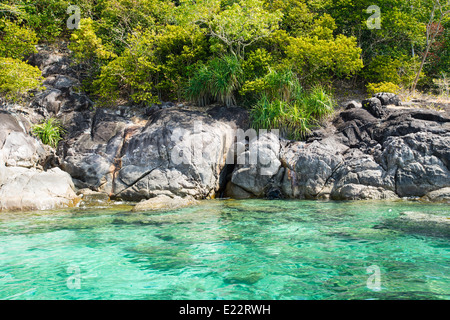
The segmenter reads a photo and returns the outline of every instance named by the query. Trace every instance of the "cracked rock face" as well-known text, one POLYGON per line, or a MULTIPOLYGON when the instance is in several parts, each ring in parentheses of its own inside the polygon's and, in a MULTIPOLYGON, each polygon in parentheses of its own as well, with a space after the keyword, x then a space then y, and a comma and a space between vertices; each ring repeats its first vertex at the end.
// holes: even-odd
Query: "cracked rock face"
POLYGON ((62 149, 63 165, 64 170, 70 173, 78 187, 88 188, 107 193, 113 198, 134 201, 152 198, 161 195, 174 196, 191 196, 198 199, 213 197, 220 188, 221 173, 226 164, 226 158, 229 150, 234 141, 235 128, 228 122, 213 119, 210 115, 197 112, 172 108, 158 110, 152 114, 148 121, 136 124, 114 113, 99 110, 94 116, 90 128, 81 132, 74 131, 73 136, 65 142, 62 149))

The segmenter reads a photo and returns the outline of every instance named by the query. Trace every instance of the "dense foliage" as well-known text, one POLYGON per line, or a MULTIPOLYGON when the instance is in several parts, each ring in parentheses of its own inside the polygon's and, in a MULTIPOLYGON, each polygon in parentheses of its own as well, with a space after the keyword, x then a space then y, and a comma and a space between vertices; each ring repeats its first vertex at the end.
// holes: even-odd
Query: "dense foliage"
MULTIPOLYGON (((253 108, 255 115, 277 108, 287 115, 282 122, 289 122, 293 128, 299 125, 302 133, 323 117, 318 101, 327 97, 317 94, 337 83, 350 80, 371 93, 380 90, 396 91, 414 87, 417 82, 420 89, 434 89, 444 92, 450 71, 450 3, 446 0, 383 0, 376 3, 368 0, 109 0, 82 0, 75 2, 81 13, 80 29, 67 29, 69 0, 4 0, 0 5, 0 57, 10 59, 7 63, 10 69, 24 68, 23 79, 2 78, 2 92, 26 92, 37 87, 38 76, 24 65, 28 56, 34 52, 34 46, 38 41, 52 43, 62 38, 69 41, 74 60, 84 72, 80 73, 85 89, 101 105, 115 105, 119 102, 146 105, 163 100, 190 100, 202 105, 218 101, 229 106, 238 104, 253 108)), ((255 126, 272 126, 263 121, 255 126)))
POLYGON ((0 96, 12 101, 19 101, 25 98, 26 94, 33 90, 38 90, 41 86, 42 79, 40 70, 39 69, 19 60, 11 58, 0 58, 0 96))

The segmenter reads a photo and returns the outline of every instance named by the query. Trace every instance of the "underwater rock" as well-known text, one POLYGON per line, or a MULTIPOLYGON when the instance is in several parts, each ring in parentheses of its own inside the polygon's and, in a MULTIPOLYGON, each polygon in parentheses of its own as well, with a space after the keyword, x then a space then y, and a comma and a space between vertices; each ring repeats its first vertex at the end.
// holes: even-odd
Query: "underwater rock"
POLYGON ((415 233, 435 236, 450 237, 450 217, 433 215, 434 214, 427 214, 415 212, 402 212, 398 218, 388 220, 382 225, 385 227, 410 233, 415 233))
POLYGON ((184 197, 186 198, 176 197, 172 198, 168 196, 164 195, 160 195, 156 197, 148 200, 142 201, 136 205, 133 209, 134 212, 141 211, 154 211, 169 210, 173 210, 195 205, 200 203, 191 197, 184 197))

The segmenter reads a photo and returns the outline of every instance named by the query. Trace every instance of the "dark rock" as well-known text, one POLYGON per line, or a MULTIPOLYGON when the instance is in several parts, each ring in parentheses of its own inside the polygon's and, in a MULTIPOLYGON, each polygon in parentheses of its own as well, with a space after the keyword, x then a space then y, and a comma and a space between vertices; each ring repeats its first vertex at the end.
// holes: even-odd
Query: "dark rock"
POLYGON ((217 106, 208 110, 207 113, 214 119, 220 121, 224 121, 230 123, 232 126, 246 130, 250 127, 250 123, 248 110, 243 108, 235 107, 231 107, 217 106))
POLYGON ((283 199, 283 195, 282 191, 278 188, 273 188, 269 189, 266 195, 266 198, 270 200, 279 200, 283 199))
POLYGON ((225 193, 226 197, 232 198, 238 200, 248 199, 255 198, 256 196, 246 191, 245 190, 229 181, 227 184, 225 193))
POLYGON ((71 66, 71 61, 67 54, 60 53, 56 53, 46 49, 40 48, 39 52, 33 55, 28 59, 28 63, 34 66, 37 66, 41 71, 43 77, 47 77, 51 75, 58 74, 69 75, 67 76, 76 77, 76 73, 71 66))
POLYGON ((370 112, 374 117, 379 118, 383 118, 386 114, 386 107, 382 105, 381 101, 377 98, 369 98, 371 99, 367 99, 362 102, 362 108, 363 108, 370 112))
POLYGON ((372 97, 376 98, 380 100, 382 105, 384 106, 389 105, 401 106, 401 101, 399 97, 396 94, 392 93, 377 93, 372 97))

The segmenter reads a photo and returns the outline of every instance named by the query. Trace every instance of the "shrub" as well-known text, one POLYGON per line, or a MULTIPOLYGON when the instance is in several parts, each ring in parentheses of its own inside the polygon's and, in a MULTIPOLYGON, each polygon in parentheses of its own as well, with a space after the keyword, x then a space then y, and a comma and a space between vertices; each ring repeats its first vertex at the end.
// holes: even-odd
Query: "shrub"
POLYGON ((60 140, 62 140, 62 136, 65 132, 65 131, 58 120, 54 118, 49 118, 49 119, 40 124, 34 125, 32 129, 33 134, 40 138, 43 144, 49 145, 54 148, 56 148, 60 140))
POLYGON ((393 83, 389 82, 381 82, 379 83, 369 83, 366 87, 368 95, 371 97, 373 94, 381 92, 385 92, 398 94, 400 90, 399 86, 393 83))
POLYGON ((323 82, 335 76, 340 77, 349 76, 361 70, 363 66, 361 55, 362 50, 357 45, 356 37, 347 37, 343 35, 339 35, 335 38, 329 39, 321 39, 317 37, 307 37, 291 38, 290 45, 287 46, 286 53, 288 60, 295 69, 294 70, 304 78, 310 80, 323 82))
POLYGON ((334 103, 331 94, 326 91, 323 87, 319 86, 314 86, 310 92, 304 95, 303 99, 303 103, 305 107, 306 112, 311 115, 313 119, 320 122, 321 121, 330 115, 334 112, 334 103))
MULTIPOLYGON (((368 82, 375 83, 385 82, 390 83, 407 88, 412 84, 416 75, 415 69, 417 71, 419 62, 416 58, 401 56, 398 58, 393 58, 389 56, 384 56, 380 55, 372 59, 368 65, 364 68, 363 75, 368 82)), ((421 77, 423 77, 422 73, 421 77)))
POLYGON ((22 59, 37 51, 35 47, 38 41, 36 34, 33 30, 20 26, 14 23, 10 22, 6 20, 1 20, 0 23, 0 57, 6 57, 18 59, 22 59))
POLYGON ((300 140, 306 138, 310 132, 312 127, 317 125, 335 111, 332 96, 322 87, 315 87, 309 92, 302 91, 300 86, 294 86, 296 92, 287 94, 285 93, 277 97, 270 96, 266 93, 263 94, 250 113, 253 128, 257 130, 262 129, 280 129, 281 135, 289 139, 300 140), (283 99, 283 97, 289 97, 289 99, 283 99))
POLYGON ((39 90, 42 86, 42 79, 41 72, 39 69, 19 60, 11 58, 0 58, 0 92, 7 100, 18 101, 22 100, 27 93, 32 90, 39 90))
POLYGON ((227 106, 236 105, 235 93, 241 86, 243 78, 243 71, 241 65, 241 63, 237 57, 230 55, 222 58, 216 58, 208 62, 208 64, 204 65, 197 69, 193 76, 190 80, 186 90, 186 94, 189 99, 197 101, 199 105, 203 106, 212 99, 223 103, 227 106))
POLYGON ((293 98, 301 96, 303 90, 299 82, 297 75, 289 68, 282 68, 279 70, 273 69, 269 69, 269 72, 263 77, 252 81, 248 81, 245 83, 240 91, 241 95, 251 94, 259 97, 263 94, 267 95, 270 100, 278 99, 284 101, 288 101, 293 98))
POLYGON ((271 100, 265 95, 264 95, 253 108, 250 113, 252 123, 252 127, 256 130, 263 129, 279 129, 281 136, 291 139, 300 140, 305 138, 310 133, 311 121, 311 117, 301 105, 297 104, 293 104, 279 100, 271 100))
POLYGON ((73 51, 73 54, 77 62, 82 63, 92 63, 95 59, 102 60, 106 60, 117 57, 117 56, 102 43, 102 39, 96 35, 96 27, 95 23, 92 19, 88 18, 89 19, 81 19, 80 24, 80 29, 75 29, 71 36, 71 42, 68 48, 73 51))

